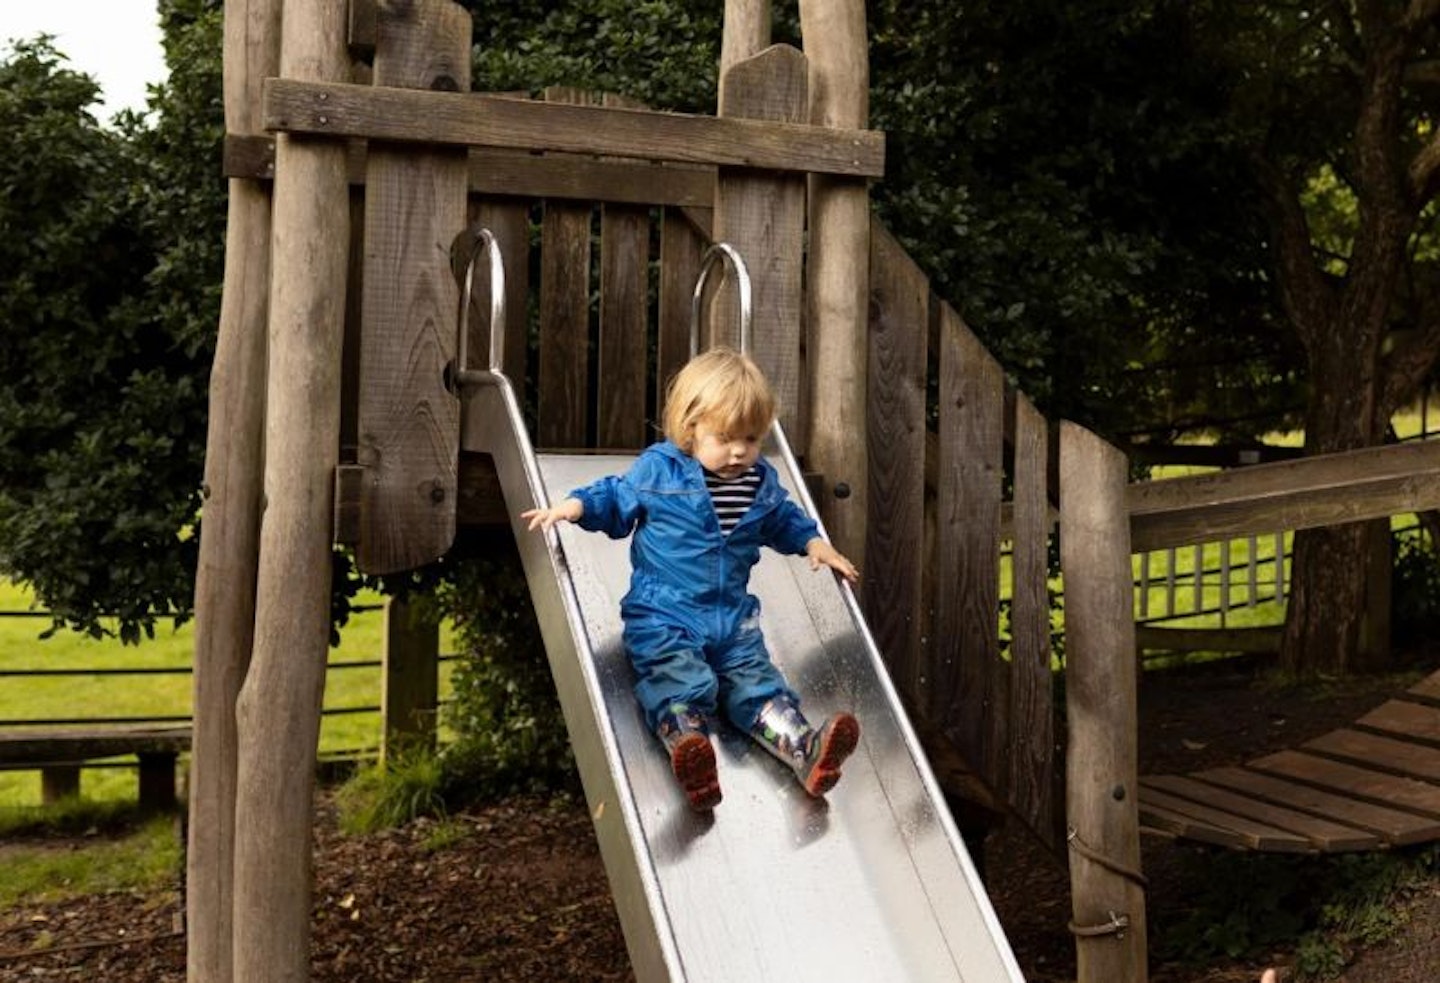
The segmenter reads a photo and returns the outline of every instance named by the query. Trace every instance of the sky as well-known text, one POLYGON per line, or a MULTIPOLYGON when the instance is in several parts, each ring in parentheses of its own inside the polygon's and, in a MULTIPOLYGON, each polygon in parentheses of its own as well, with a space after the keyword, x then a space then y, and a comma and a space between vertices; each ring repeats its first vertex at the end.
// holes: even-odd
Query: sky
POLYGON ((0 58, 9 58, 13 39, 29 40, 42 33, 54 35, 56 49, 68 57, 68 67, 92 76, 102 87, 102 102, 95 114, 106 121, 121 109, 145 109, 146 85, 162 81, 166 71, 163 58, 156 0, 0 0, 0 58))

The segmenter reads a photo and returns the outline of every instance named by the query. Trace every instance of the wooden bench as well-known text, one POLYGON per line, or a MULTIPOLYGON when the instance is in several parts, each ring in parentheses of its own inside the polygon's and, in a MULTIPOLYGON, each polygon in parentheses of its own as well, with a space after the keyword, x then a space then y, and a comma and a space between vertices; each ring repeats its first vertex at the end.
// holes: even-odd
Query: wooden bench
POLYGON ((78 792, 80 770, 87 762, 133 754, 138 760, 139 804, 146 809, 166 810, 176 808, 176 770, 179 754, 191 748, 191 729, 187 727, 159 728, 112 728, 78 730, 14 732, 0 733, 0 770, 40 769, 42 778, 42 800, 47 804, 78 792))

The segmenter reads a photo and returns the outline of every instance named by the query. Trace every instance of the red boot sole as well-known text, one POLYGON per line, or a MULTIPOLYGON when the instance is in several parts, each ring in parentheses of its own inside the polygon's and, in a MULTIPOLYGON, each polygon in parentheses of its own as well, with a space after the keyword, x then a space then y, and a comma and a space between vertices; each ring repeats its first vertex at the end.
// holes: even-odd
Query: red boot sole
POLYGON ((853 752, 858 745, 860 730, 858 722, 854 716, 848 713, 840 713, 830 722, 821 738, 822 743, 817 761, 805 779, 804 786, 808 794, 817 798, 832 789, 841 777, 841 765, 853 752))
POLYGON ((680 784, 691 808, 700 812, 712 810, 722 799, 715 753, 708 736, 698 733, 685 735, 672 749, 670 756, 672 770, 680 784))

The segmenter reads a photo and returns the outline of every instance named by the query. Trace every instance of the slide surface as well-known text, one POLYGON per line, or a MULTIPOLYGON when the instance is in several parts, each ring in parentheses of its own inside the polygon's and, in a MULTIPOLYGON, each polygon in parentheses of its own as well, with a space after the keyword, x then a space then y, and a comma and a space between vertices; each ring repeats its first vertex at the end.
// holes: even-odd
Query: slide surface
MULTIPOLYGON (((724 800, 709 816, 688 809, 658 741, 646 731, 631 690, 633 676, 620 642, 619 601, 629 585, 628 543, 565 525, 542 537, 512 519, 637 980, 898 983, 902 981, 1018 982, 1022 976, 850 594, 829 571, 812 572, 804 559, 765 551, 750 584, 762 604, 762 628, 773 656, 802 697, 807 717, 818 722, 837 709, 851 709, 861 721, 862 739, 839 784, 824 800, 809 799, 787 769, 744 736, 721 724, 716 741, 724 800)), ((465 447, 493 454, 512 518, 545 495, 552 500, 599 476, 627 471, 633 456, 532 454, 507 382, 479 387, 467 408, 465 447)), ((783 457, 770 456, 794 497, 805 502, 783 457)))

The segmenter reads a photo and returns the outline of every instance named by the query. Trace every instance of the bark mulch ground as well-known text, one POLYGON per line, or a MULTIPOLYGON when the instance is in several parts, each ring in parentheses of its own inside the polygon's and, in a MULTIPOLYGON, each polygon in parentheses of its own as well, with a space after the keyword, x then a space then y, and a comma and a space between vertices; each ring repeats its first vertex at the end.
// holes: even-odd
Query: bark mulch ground
MULTIPOLYGON (((340 835, 328 794, 317 811, 311 979, 319 983, 446 983, 470 981, 620 981, 633 979, 583 802, 521 798, 464 811, 446 821, 420 820, 396 830, 365 836, 340 835)), ((1143 772, 1179 772, 1239 761, 1294 744, 1353 719, 1414 678, 1366 680, 1304 692, 1267 685, 1242 667, 1147 675, 1142 690, 1143 772)), ((182 901, 179 886, 150 895, 112 894, 17 906, 0 913, 0 981, 68 980, 110 983, 177 983, 185 978, 182 901)), ((1070 908, 1066 871, 1019 830, 1004 828, 991 835, 983 858, 992 898, 1028 981, 1050 983, 1074 979, 1074 949, 1066 928, 1070 908)), ((1433 983, 1440 978, 1440 886, 1437 881, 1404 903, 1405 928, 1391 940, 1357 955, 1343 978, 1349 983, 1433 983)), ((1147 840, 1148 910, 1152 926, 1186 909, 1212 854, 1197 847, 1147 840)), ((1158 983, 1249 983, 1269 961, 1285 962, 1286 952, 1198 967, 1155 963, 1150 978, 1158 983)))

